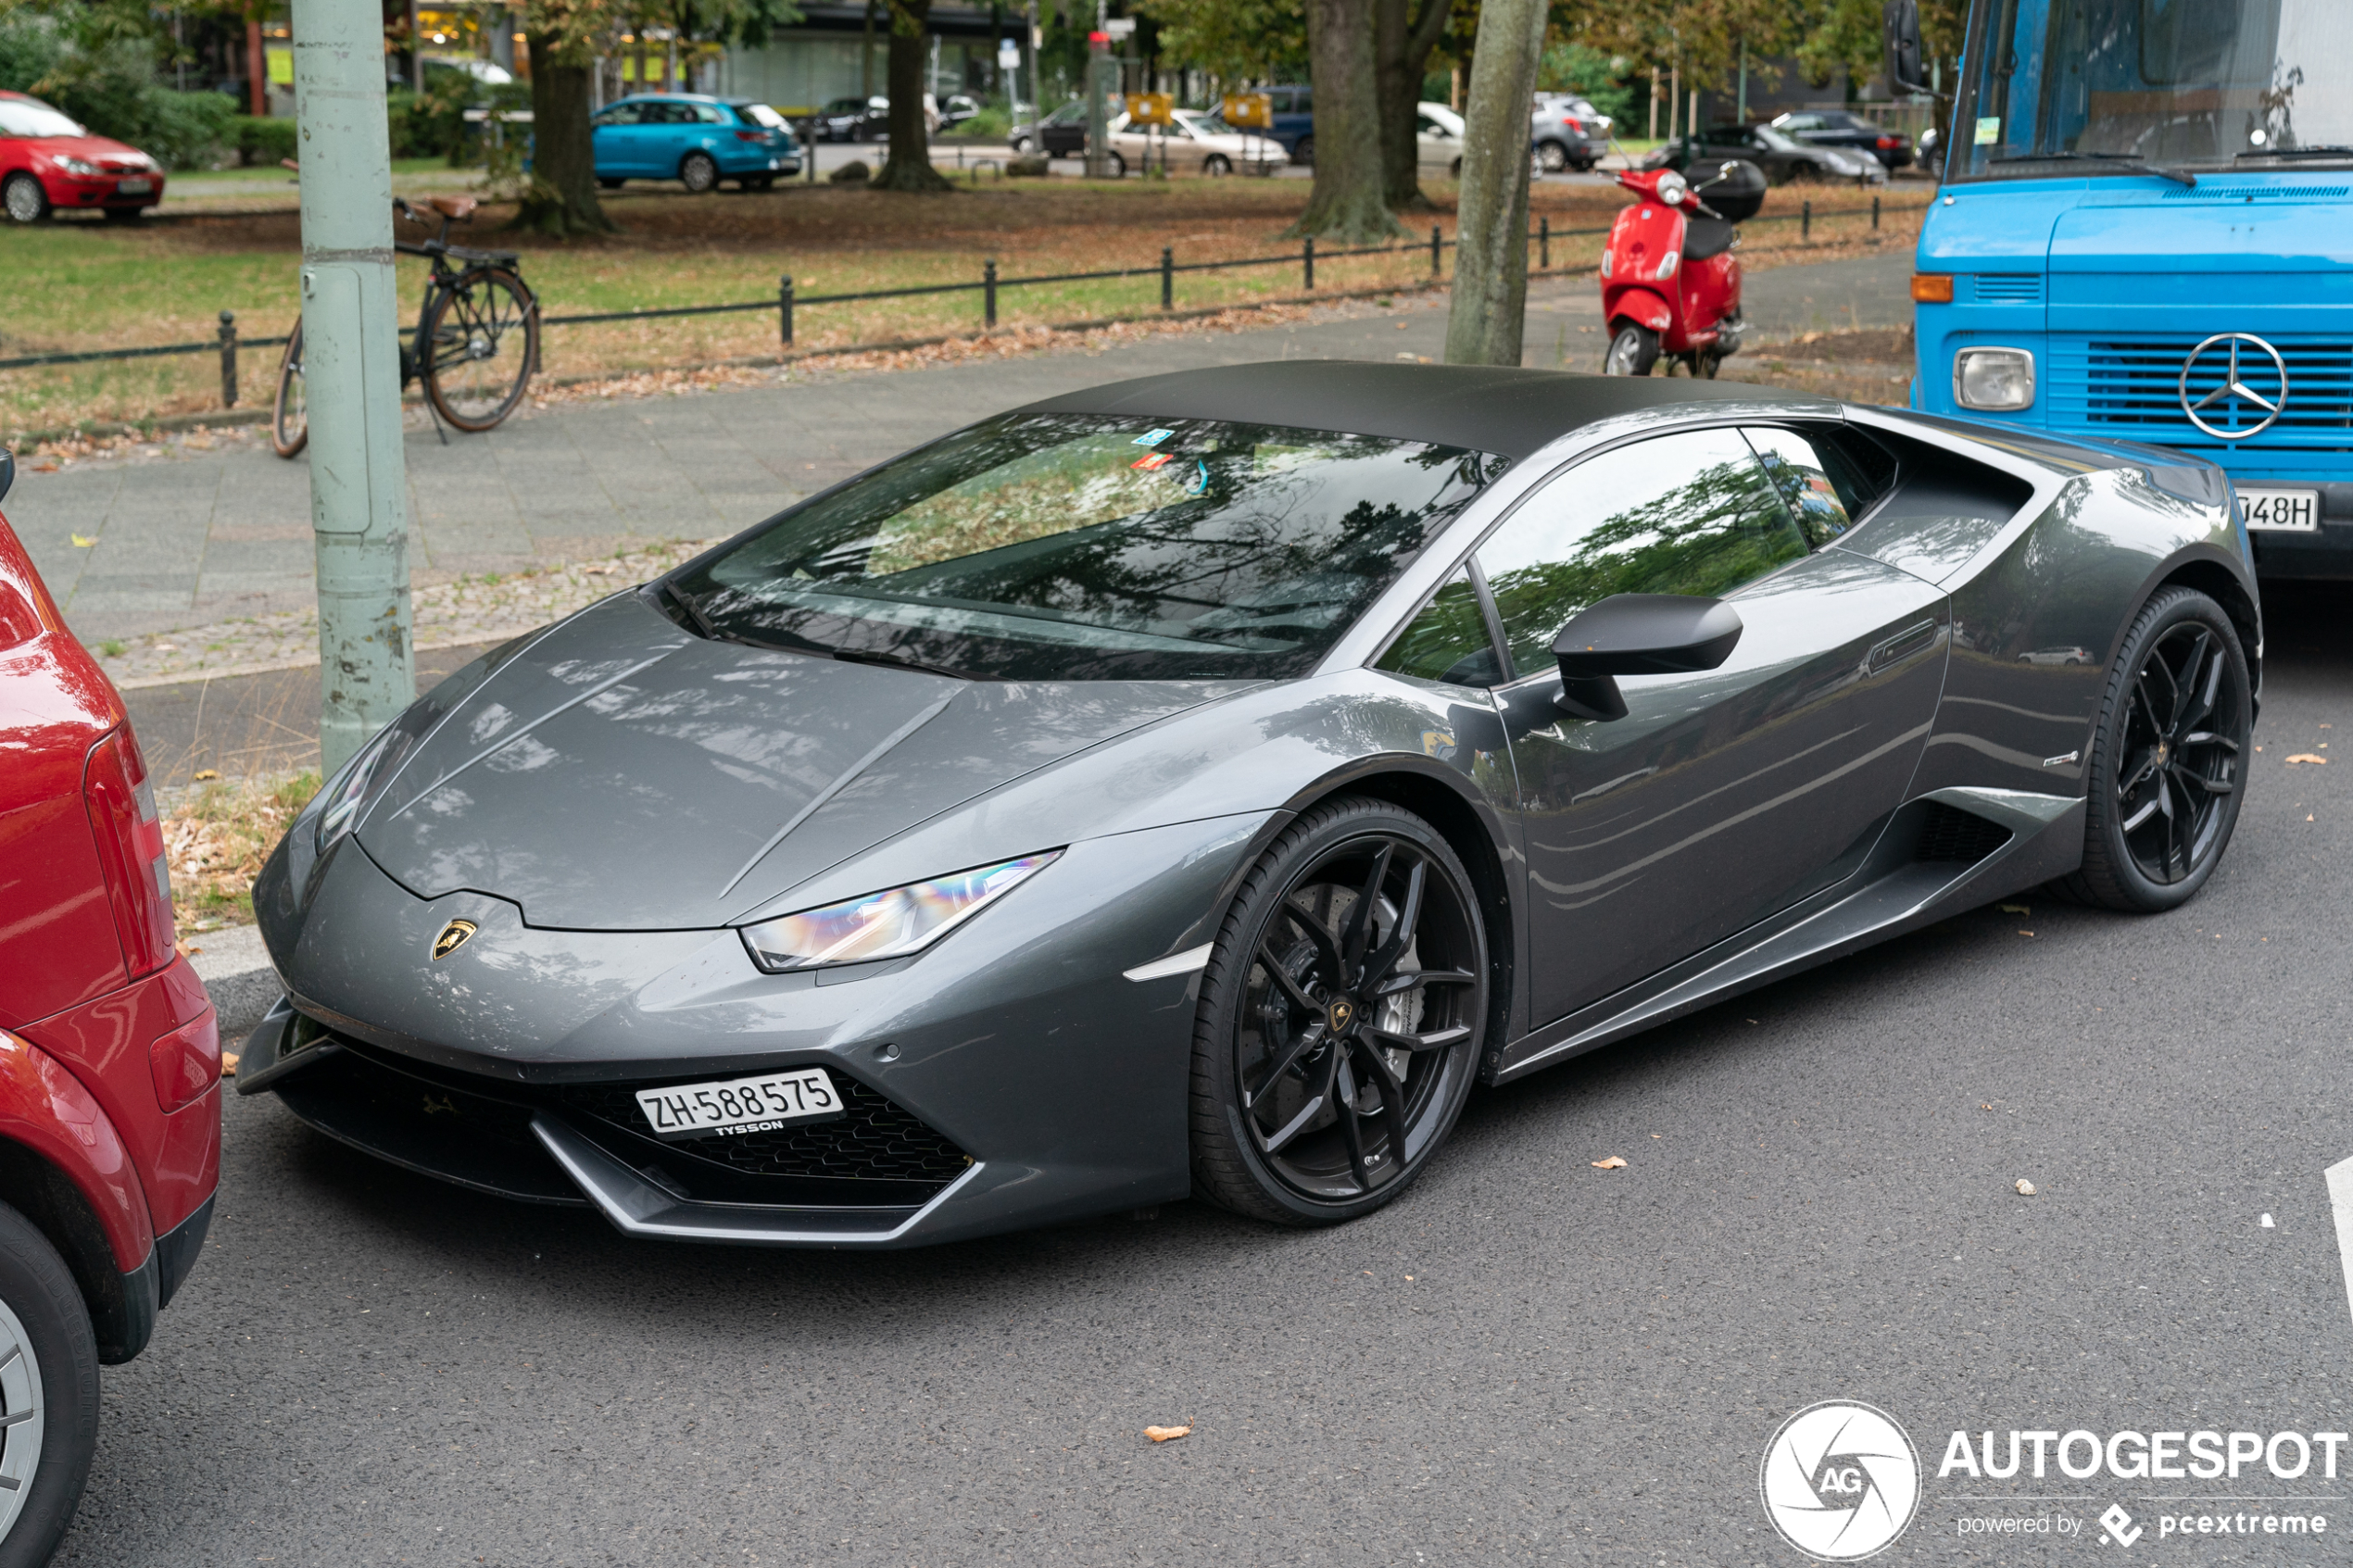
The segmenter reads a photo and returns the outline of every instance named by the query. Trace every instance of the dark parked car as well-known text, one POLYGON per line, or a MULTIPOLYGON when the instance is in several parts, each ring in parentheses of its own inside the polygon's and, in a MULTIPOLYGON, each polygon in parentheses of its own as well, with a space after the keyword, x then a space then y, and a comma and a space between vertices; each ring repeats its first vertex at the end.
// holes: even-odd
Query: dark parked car
POLYGON ((1088 115, 1086 104, 1082 99, 1067 102, 1034 122, 1015 127, 1009 140, 1011 150, 1019 156, 1038 152, 1050 158, 1085 156, 1088 115))
MULTIPOLYGON (((177 948, 163 829, 144 760, 115 688, 65 623, 7 523, 0 520, 0 1563, 44 1562, 77 1510, 102 1422, 99 1366, 135 1358, 202 1253, 220 1172, 221 1096, 216 1017, 202 985, 177 948)), ((0 496, 14 468, 0 451, 0 496)), ((218 1333, 209 1320, 183 1346, 218 1333)), ((119 1420, 111 1441, 127 1443, 119 1420)))
POLYGON ((786 119, 769 106, 748 99, 684 94, 640 94, 616 101, 597 113, 591 123, 597 178, 605 188, 618 188, 632 177, 679 181, 692 193, 711 191, 723 180, 735 180, 746 191, 768 189, 779 179, 800 171, 800 150, 786 119))
POLYGON ((1271 98, 1272 124, 1270 129, 1250 131, 1248 134, 1267 136, 1279 143, 1290 160, 1303 165, 1312 164, 1314 152, 1313 89, 1303 84, 1290 84, 1259 89, 1271 98))
POLYGON ((808 124, 811 140, 841 143, 887 140, 888 129, 888 101, 882 95, 864 97, 841 97, 829 102, 808 124))
POLYGON ((969 1236, 1202 1196, 1244 1214, 1294 1225, 1349 1220, 1395 1198, 1440 1149, 1475 1082, 1502 1083, 1866 945, 2045 883, 2118 910, 2178 909, 2220 863, 2242 797, 2262 648, 2253 567, 2220 470, 2148 447, 2093 447, 1753 386, 1483 368, 1289 361, 1178 372, 1058 395, 935 441, 465 668, 384 730, 293 823, 254 891, 262 936, 288 994, 248 1039, 239 1079, 337 1140, 478 1190, 596 1209, 629 1236, 742 1244, 880 1248, 969 1236))
POLYGON ((1911 139, 1902 132, 1888 131, 1858 115, 1844 110, 1801 110, 1781 114, 1769 122, 1773 128, 1810 145, 1847 147, 1871 155, 1891 170, 1907 166, 1914 157, 1911 139))
POLYGON ((1887 179, 1886 168, 1869 154, 1840 147, 1817 147, 1795 140, 1768 125, 1711 127, 1695 136, 1683 136, 1642 159, 1641 168, 1668 167, 1686 170, 1694 166, 1711 168, 1725 159, 1740 159, 1756 165, 1774 184, 1813 180, 1880 183, 1887 179))

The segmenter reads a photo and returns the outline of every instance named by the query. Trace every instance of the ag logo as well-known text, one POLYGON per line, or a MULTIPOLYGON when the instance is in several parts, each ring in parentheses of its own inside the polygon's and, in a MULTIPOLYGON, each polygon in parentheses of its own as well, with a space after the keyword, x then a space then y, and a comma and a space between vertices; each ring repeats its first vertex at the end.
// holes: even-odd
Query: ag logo
POLYGON ((1850 1401, 1825 1401, 1800 1411, 1784 1423, 1768 1444, 1760 1471, 1760 1493, 1768 1516, 1785 1541, 1818 1562, 1847 1562, 1869 1557, 1894 1542, 1911 1522, 1920 1495, 1918 1454, 1894 1419, 1870 1406, 1850 1401))

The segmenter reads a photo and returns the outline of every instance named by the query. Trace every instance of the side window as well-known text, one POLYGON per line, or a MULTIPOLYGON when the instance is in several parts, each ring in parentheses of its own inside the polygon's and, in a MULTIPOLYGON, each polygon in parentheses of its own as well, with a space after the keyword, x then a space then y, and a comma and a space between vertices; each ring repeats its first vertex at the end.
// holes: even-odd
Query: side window
POLYGON ((728 123, 731 118, 727 110, 718 105, 702 104, 691 106, 694 119, 703 124, 720 124, 728 123))
POLYGON ((1458 569, 1407 626, 1376 665, 1385 671, 1469 686, 1487 686, 1502 684, 1504 673, 1468 572, 1458 569))
POLYGON ((1893 457, 1868 437, 1848 430, 1755 428, 1743 431, 1810 545, 1818 548, 1837 539, 1894 484, 1894 468, 1893 457))
POLYGON ((1809 550, 1747 444, 1735 430, 1717 430, 1668 435, 1615 449, 1581 463, 1529 499, 1478 551, 1516 671, 1523 676, 1553 668, 1552 642, 1570 617, 1602 599, 1622 592, 1720 596, 1809 550))
POLYGON ((635 125, 640 122, 640 116, 644 106, 636 103, 622 103, 610 107, 597 117, 596 123, 600 126, 613 126, 635 125))

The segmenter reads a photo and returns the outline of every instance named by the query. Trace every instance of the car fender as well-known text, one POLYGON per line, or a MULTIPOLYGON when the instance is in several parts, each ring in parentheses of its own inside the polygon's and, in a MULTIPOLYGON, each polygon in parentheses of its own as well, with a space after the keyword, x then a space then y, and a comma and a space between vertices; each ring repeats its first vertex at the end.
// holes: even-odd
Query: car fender
POLYGON ((19 1035, 0 1030, 0 1138, 28 1152, 69 1181, 95 1220, 119 1271, 127 1274, 139 1269, 152 1253, 155 1239, 147 1202, 128 1148, 98 1101, 61 1062, 19 1035))

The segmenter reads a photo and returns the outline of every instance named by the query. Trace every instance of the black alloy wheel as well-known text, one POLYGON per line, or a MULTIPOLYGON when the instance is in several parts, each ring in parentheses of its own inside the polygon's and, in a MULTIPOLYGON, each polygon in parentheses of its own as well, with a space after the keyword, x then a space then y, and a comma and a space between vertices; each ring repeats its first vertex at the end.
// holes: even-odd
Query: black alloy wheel
POLYGON ((1389 1202, 1409 1184, 1452 1130, 1477 1071, 1490 1007, 1487 939, 1469 875, 1452 848, 1428 822, 1388 802, 1345 797, 1306 813, 1284 831, 1251 872, 1227 916, 1202 985, 1192 1076, 1195 1186, 1221 1207, 1269 1222, 1305 1225, 1347 1221, 1389 1202))
POLYGON ((700 194, 714 190, 719 181, 719 170, 715 161, 709 154, 698 151, 687 154, 682 160, 678 177, 688 193, 700 194))
POLYGON ((2059 886, 2084 902, 2117 909, 2156 911, 2176 908, 2196 895, 2220 861, 2236 822, 2251 733, 2253 704, 2249 671, 2237 629, 2215 600, 2190 588, 2162 590, 2134 621, 2111 673, 2090 762, 2083 866, 2059 886))

